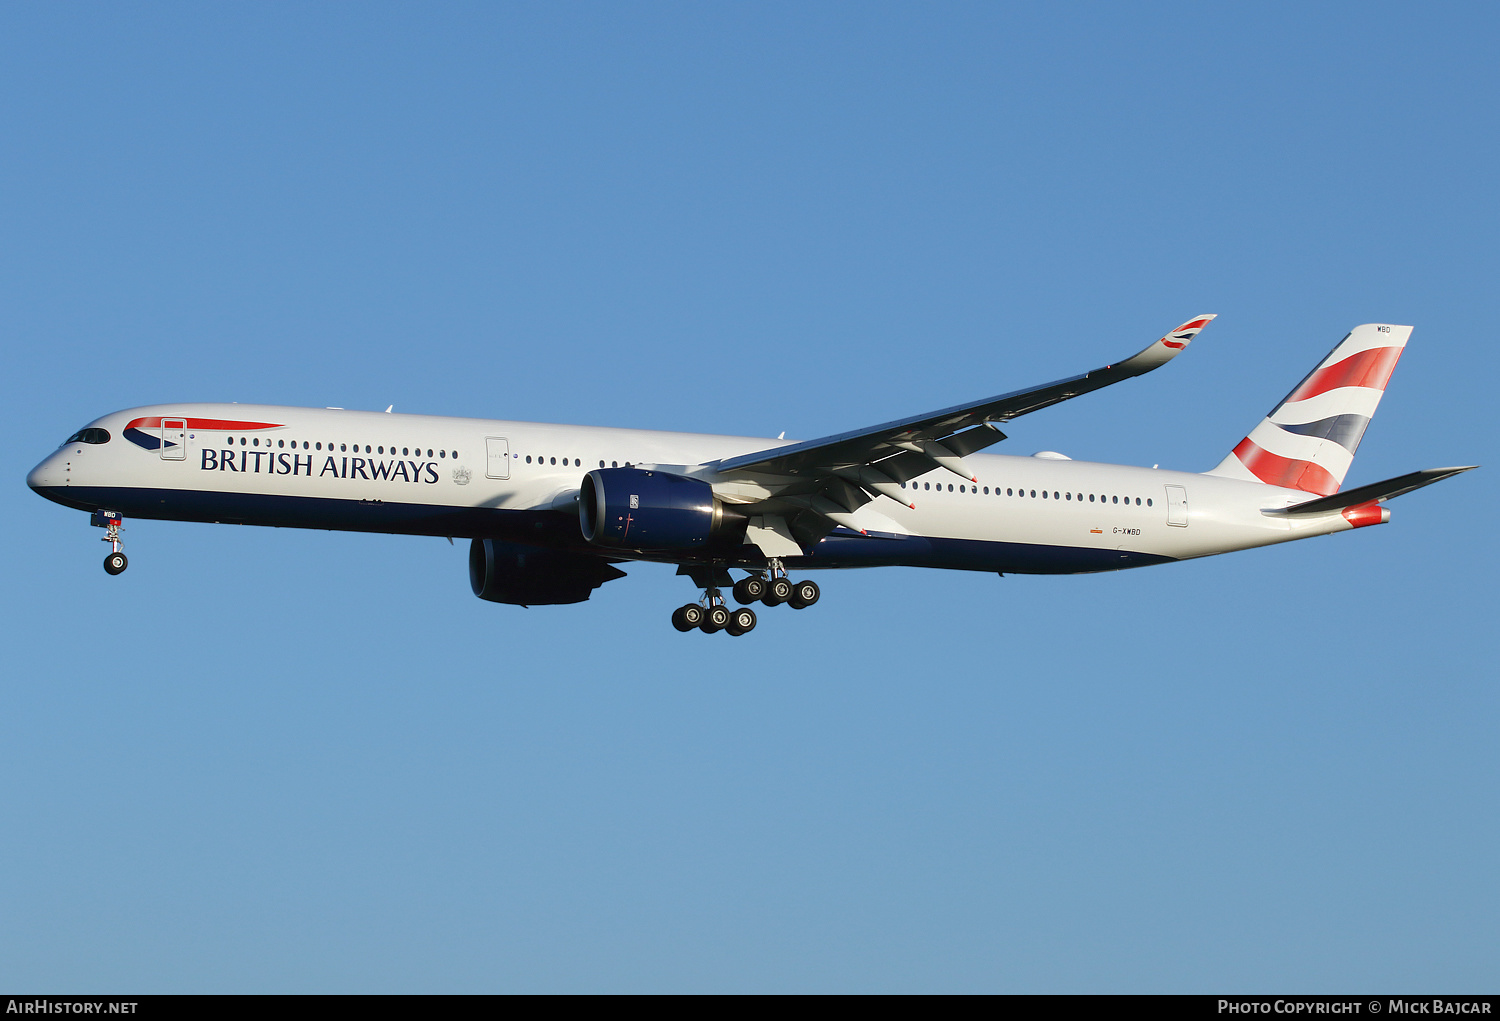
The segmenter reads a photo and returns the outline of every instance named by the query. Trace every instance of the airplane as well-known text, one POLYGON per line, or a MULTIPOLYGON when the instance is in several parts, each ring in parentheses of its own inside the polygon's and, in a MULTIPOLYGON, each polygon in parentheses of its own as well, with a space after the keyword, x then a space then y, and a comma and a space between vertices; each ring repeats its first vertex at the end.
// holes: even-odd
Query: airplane
POLYGON ((88 512, 110 546, 104 570, 115 576, 128 567, 119 532, 126 517, 468 538, 471 589, 482 600, 526 606, 582 602, 632 560, 674 564, 702 593, 670 614, 676 630, 743 635, 757 626, 752 605, 809 608, 821 598, 817 583, 791 572, 893 565, 1028 575, 1090 573, 1173 562, 1386 523, 1388 500, 1477 466, 1425 469, 1341 492, 1342 481, 1413 328, 1385 323, 1356 326, 1213 470, 1197 473, 1078 461, 1048 450, 1025 457, 980 453, 1005 439, 1002 423, 1156 369, 1181 354, 1215 316, 1200 314, 1124 361, 1055 382, 818 439, 801 441, 373 412, 191 402, 132 408, 95 419, 29 472, 28 486, 51 501, 88 512))

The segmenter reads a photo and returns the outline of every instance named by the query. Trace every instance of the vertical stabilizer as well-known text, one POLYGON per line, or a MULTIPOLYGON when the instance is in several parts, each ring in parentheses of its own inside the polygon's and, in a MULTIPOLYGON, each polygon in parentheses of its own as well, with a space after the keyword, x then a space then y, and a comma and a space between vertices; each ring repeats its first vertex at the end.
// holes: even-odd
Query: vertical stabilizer
POLYGON ((1302 490, 1324 496, 1338 492, 1363 434, 1380 401, 1413 328, 1382 323, 1357 326, 1333 350, 1210 474, 1302 490))

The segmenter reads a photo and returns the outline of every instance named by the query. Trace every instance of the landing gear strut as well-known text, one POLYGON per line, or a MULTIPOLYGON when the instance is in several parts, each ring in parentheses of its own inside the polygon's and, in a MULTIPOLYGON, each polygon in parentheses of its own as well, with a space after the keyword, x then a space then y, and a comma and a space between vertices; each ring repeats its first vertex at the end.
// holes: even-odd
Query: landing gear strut
POLYGON ((116 511, 97 511, 92 515, 91 523, 106 529, 106 534, 101 540, 111 544, 112 550, 104 560, 104 570, 111 576, 118 575, 127 569, 128 561, 122 550, 122 542, 120 538, 120 531, 123 524, 123 517, 116 511))

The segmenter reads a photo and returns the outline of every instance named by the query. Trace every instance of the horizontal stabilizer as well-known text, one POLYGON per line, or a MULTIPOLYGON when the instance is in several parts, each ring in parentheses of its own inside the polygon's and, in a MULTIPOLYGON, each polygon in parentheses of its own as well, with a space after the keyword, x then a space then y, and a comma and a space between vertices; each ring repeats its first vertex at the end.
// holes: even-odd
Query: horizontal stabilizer
POLYGON ((1307 516, 1334 512, 1365 503, 1382 502, 1478 467, 1477 465, 1426 469, 1288 507, 1264 511, 1264 513, 1287 516, 1307 516))

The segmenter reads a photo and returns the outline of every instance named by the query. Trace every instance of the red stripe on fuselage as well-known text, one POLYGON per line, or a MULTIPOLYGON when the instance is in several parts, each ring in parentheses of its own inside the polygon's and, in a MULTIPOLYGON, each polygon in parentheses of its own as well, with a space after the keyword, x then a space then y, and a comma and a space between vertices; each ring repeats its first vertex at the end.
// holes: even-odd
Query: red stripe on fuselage
MULTIPOLYGON (((251 431, 283 427, 279 424, 209 419, 186 418, 187 428, 223 431, 251 431)), ((157 428, 162 425, 163 417, 152 417, 133 420, 124 428, 131 429, 157 428)), ((167 416, 172 421, 183 421, 183 419, 167 416)))
POLYGON ((1267 484, 1302 490, 1324 496, 1331 495, 1338 491, 1339 483, 1328 471, 1313 462, 1286 458, 1263 449, 1246 437, 1232 452, 1252 474, 1267 484))
POLYGON ((1382 347, 1359 352, 1327 367, 1317 370, 1292 393, 1283 403, 1305 400, 1334 389, 1355 386, 1372 388, 1383 391, 1404 349, 1397 347, 1382 347))

